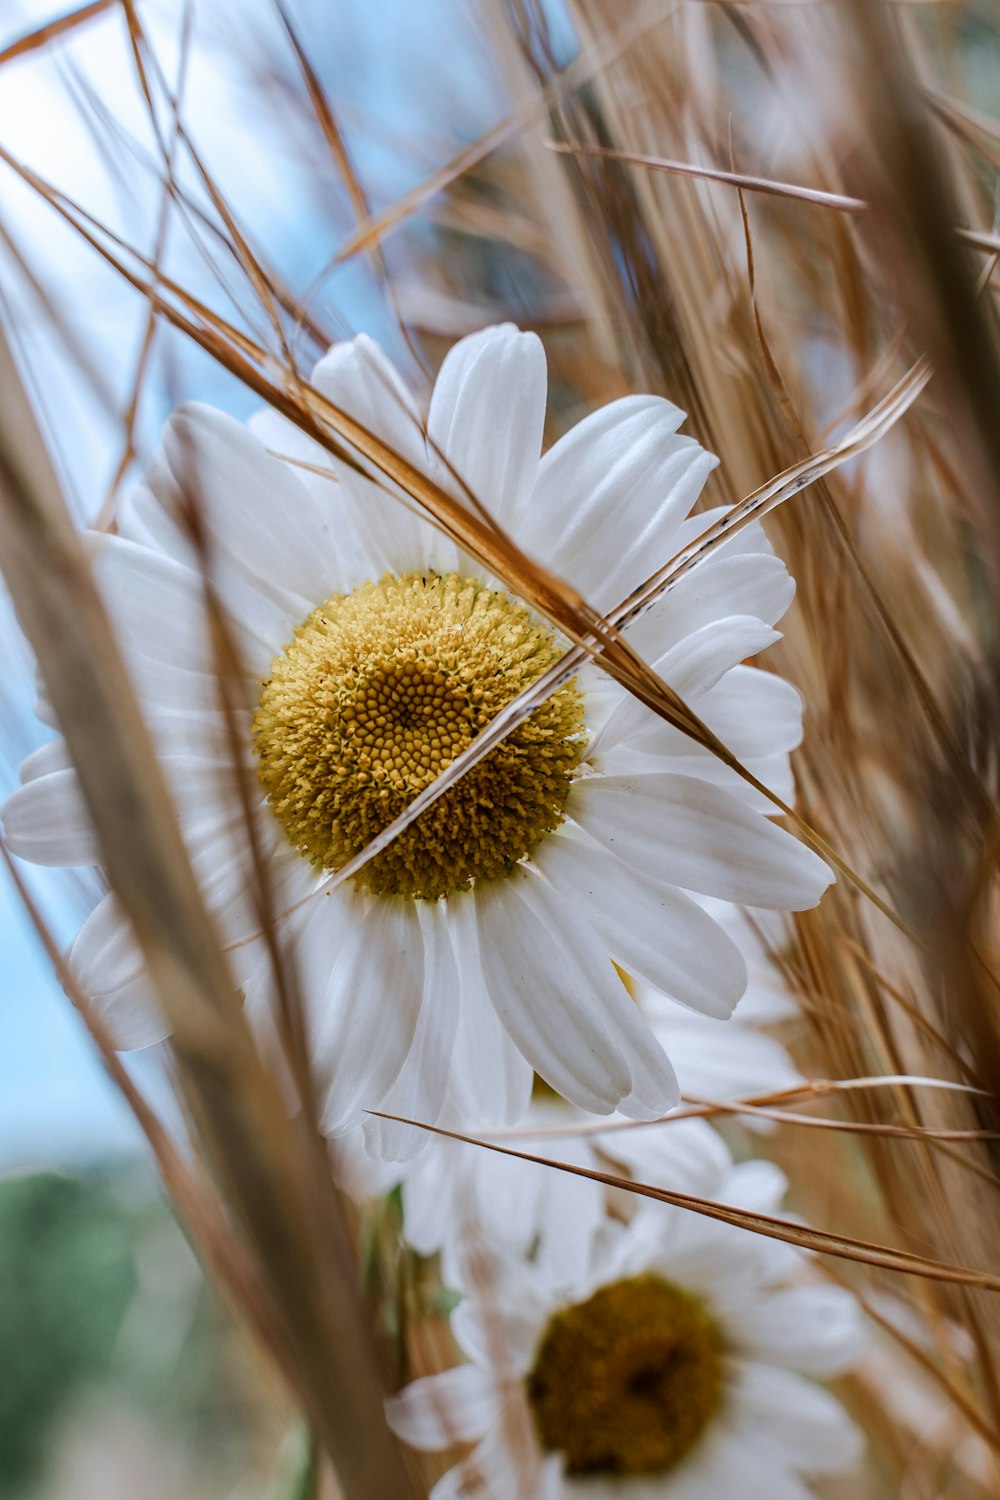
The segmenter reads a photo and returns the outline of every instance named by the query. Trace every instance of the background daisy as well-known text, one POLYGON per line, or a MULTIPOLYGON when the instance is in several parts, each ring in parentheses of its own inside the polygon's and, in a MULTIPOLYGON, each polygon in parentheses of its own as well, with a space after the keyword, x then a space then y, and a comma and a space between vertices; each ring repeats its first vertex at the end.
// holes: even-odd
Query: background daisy
MULTIPOLYGON (((860 1454, 860 1435, 838 1401, 814 1382, 848 1370, 863 1349, 863 1332, 854 1299, 839 1287, 787 1284, 801 1257, 788 1247, 684 1210, 645 1201, 625 1226, 606 1219, 590 1239, 588 1263, 558 1281, 523 1255, 493 1250, 467 1238, 461 1276, 465 1297, 451 1318, 452 1332, 469 1363, 414 1382, 387 1404, 392 1427, 414 1447, 435 1450, 466 1442, 476 1445, 432 1490, 433 1500, 457 1495, 590 1500, 714 1500, 728 1494, 800 1500, 808 1493, 808 1478, 849 1468, 860 1454)), ((785 1191, 781 1174, 767 1162, 730 1163, 720 1142, 714 1162, 705 1151, 697 1193, 773 1213, 785 1191)))

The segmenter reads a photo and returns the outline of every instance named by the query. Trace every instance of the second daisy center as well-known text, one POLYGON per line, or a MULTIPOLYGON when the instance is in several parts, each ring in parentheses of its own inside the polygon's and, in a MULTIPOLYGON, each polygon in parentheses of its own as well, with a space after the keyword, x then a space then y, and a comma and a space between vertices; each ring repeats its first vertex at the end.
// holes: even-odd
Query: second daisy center
POLYGON ((601 1288, 586 1301, 558 1311, 547 1324, 526 1386, 542 1446, 562 1453, 570 1475, 655 1475, 670 1469, 691 1450, 718 1409, 723 1391, 723 1352, 717 1327, 699 1302, 674 1284, 652 1274, 622 1280, 601 1288))
MULTIPOLYGON (((499 711, 550 666, 561 653, 550 632, 509 596, 465 576, 409 573, 363 584, 348 595, 335 595, 312 613, 273 664, 252 725, 259 775, 272 807, 293 844, 320 869, 334 870, 361 849, 458 755, 499 711)), ((582 697, 572 683, 553 695, 358 874, 358 883, 374 893, 433 899, 509 872, 561 819, 571 779, 584 751, 582 697)))

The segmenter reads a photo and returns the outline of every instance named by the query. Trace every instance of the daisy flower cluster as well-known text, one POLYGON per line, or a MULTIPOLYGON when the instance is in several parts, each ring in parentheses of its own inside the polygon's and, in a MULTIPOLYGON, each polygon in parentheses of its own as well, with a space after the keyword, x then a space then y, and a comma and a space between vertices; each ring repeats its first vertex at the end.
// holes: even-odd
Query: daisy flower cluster
MULTIPOLYGON (((860 1451, 860 1434, 838 1400, 816 1381, 849 1370, 862 1352, 864 1335, 853 1297, 837 1287, 802 1280, 801 1256, 793 1248, 676 1207, 645 1200, 629 1215, 593 1183, 516 1161, 525 1177, 521 1190, 502 1195, 516 1222, 497 1233, 498 1215, 461 1214, 451 1224, 450 1280, 463 1295, 451 1319, 455 1343, 467 1362, 412 1383, 388 1402, 391 1425, 413 1448, 434 1450, 473 1445, 432 1489, 433 1500, 486 1496, 501 1500, 711 1500, 727 1494, 805 1500, 810 1478, 851 1469, 860 1451)), ((627 1127, 628 1147, 607 1141, 608 1158, 624 1158, 642 1181, 768 1213, 779 1208, 786 1184, 780 1171, 762 1160, 733 1163, 719 1135, 701 1121, 680 1121, 660 1131, 627 1127)), ((497 1175, 487 1168, 477 1199, 496 1191, 497 1175)), ((426 1205, 417 1203, 420 1232, 426 1205)), ((407 1232, 412 1225, 407 1185, 407 1232)))
MULTIPOLYGON (((390 1403, 395 1428, 418 1448, 477 1445, 436 1487, 434 1496, 671 1496, 683 1500, 733 1493, 796 1500, 807 1476, 850 1463, 857 1441, 842 1408, 812 1380, 844 1369, 858 1353, 859 1329, 847 1294, 805 1282, 797 1253, 677 1207, 624 1205, 597 1182, 428 1134, 426 1125, 493 1137, 517 1127, 519 1149, 544 1151, 558 1135, 561 1159, 731 1203, 776 1208, 784 1183, 766 1162, 732 1163, 719 1135, 699 1120, 653 1125, 687 1095, 724 1101, 793 1087, 800 1079, 784 1048, 761 1027, 789 1010, 761 944, 762 923, 817 904, 831 877, 826 865, 772 819, 773 804, 716 757, 586 664, 345 882, 335 879, 513 701, 559 661, 569 643, 364 460, 337 456, 271 409, 242 424, 202 406, 172 417, 159 454, 108 533, 91 535, 93 564, 172 792, 193 869, 262 1048, 275 1043, 274 944, 296 977, 321 1117, 342 1183, 359 1199, 402 1186, 406 1237, 462 1296, 451 1325, 468 1363, 411 1386, 390 1403), (235 706, 220 704, 214 611, 220 612, 240 667, 235 706), (234 735, 255 775, 250 811, 232 764, 234 735), (261 931, 260 872, 274 917, 261 931)), ((627 396, 589 415, 542 453, 547 368, 539 339, 505 325, 462 340, 443 361, 425 418, 388 358, 366 336, 333 348, 312 373, 315 390, 463 504, 473 504, 529 556, 606 614, 708 527, 719 512, 693 510, 715 459, 680 430, 684 414, 658 396, 627 396)), ((680 578, 627 628, 628 642, 764 786, 791 800, 790 754, 801 737, 801 702, 793 686, 750 662, 775 641, 794 586, 759 526, 750 526, 680 578)), ((56 737, 29 758, 2 815, 10 848, 41 864, 97 865, 98 847, 64 743, 56 737)), ((167 1031, 116 895, 106 894, 75 938, 70 962, 121 1047, 155 1044, 167 1031)))

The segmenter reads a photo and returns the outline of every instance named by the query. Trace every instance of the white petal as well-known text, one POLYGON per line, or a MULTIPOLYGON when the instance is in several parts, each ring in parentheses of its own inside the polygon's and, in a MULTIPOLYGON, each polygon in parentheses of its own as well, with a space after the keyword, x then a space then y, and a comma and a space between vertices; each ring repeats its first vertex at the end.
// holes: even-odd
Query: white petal
POLYGON ((793 685, 772 673, 747 666, 737 666, 700 701, 698 712, 708 725, 739 758, 745 761, 792 750, 802 741, 802 696, 793 685))
MULTIPOLYGON (((769 1236, 733 1227, 728 1233, 728 1241, 755 1285, 754 1298, 760 1298, 760 1287, 774 1284, 796 1273, 805 1258, 805 1253, 796 1246, 769 1236)), ((720 1194, 724 1202, 751 1212, 772 1215, 780 1214, 788 1184, 785 1175, 775 1163, 759 1158, 742 1162, 734 1166, 727 1175, 720 1194)))
POLYGON ((668 402, 654 396, 633 396, 608 404, 584 419, 551 448, 540 464, 535 494, 525 517, 523 548, 574 584, 592 604, 603 610, 615 605, 671 555, 674 532, 695 501, 716 459, 691 439, 676 434, 684 415, 668 402))
MULTIPOLYGON (((773 550, 762 525, 756 522, 713 546, 710 558, 713 562, 718 558, 747 553, 773 555, 773 550)), ((673 551, 677 553, 687 548, 718 522, 731 513, 731 508, 727 506, 718 506, 703 510, 681 522, 672 540, 673 551)), ((704 563, 697 566, 705 566, 710 559, 706 558, 704 563)))
POLYGON ((593 1144, 602 1155, 625 1169, 640 1182, 703 1196, 713 1196, 720 1190, 724 1175, 730 1164, 729 1153, 720 1135, 704 1122, 692 1119, 652 1125, 639 1125, 592 1137, 593 1144))
MULTIPOLYGON (((488 1244, 499 1246, 517 1256, 529 1257, 538 1234, 539 1219, 551 1180, 548 1169, 488 1150, 465 1146, 464 1168, 468 1185, 463 1194, 468 1225, 476 1233, 480 1233, 488 1244)), ((522 1147, 530 1152, 536 1143, 530 1141, 522 1147)))
POLYGON ((19 772, 21 782, 25 783, 54 771, 70 769, 72 764, 64 738, 58 737, 46 742, 28 755, 21 764, 19 772))
MULTIPOLYGON (((727 1201, 754 1211, 764 1213, 774 1213, 778 1211, 788 1187, 786 1175, 777 1164, 768 1160, 755 1158, 735 1165, 729 1173, 725 1187, 727 1201)), ((760 1237, 755 1237, 755 1243, 759 1242, 760 1237)))
MULTIPOLYGON (((90 535, 94 572, 126 658, 135 691, 142 702, 163 709, 216 711, 218 706, 216 664, 208 630, 203 581, 198 574, 171 559, 113 534, 90 535)), ((282 641, 280 635, 274 649, 237 627, 234 642, 249 673, 265 670, 282 641)))
POLYGON ((326 559, 329 572, 327 594, 351 592, 358 582, 372 576, 372 564, 365 551, 363 535, 356 534, 359 528, 357 495, 345 481, 349 473, 330 452, 295 424, 271 408, 264 408, 248 417, 247 425, 272 456, 287 464, 296 478, 310 493, 321 514, 328 519, 336 539, 335 556, 326 559))
POLYGON ((656 773, 642 776, 597 776, 574 783, 566 811, 600 842, 652 877, 744 905, 787 910, 803 910, 815 906, 833 877, 830 869, 797 839, 753 811, 730 794, 693 777, 656 773))
MULTIPOLYGON (((190 502, 172 476, 168 463, 162 455, 153 460, 142 482, 122 507, 118 524, 118 538, 151 558, 177 563, 189 575, 191 588, 196 595, 196 614, 201 615, 205 576, 209 576, 241 658, 257 673, 262 673, 312 607, 301 595, 278 589, 270 582, 264 563, 258 577, 253 573, 227 529, 232 517, 225 514, 235 501, 228 483, 216 473, 212 484, 202 483, 198 491, 198 514, 204 544, 197 550, 190 536, 190 502)), ((250 490, 249 502, 269 509, 277 497, 257 485, 250 490)), ((97 555, 103 552, 103 533, 97 540, 97 555)), ((258 446, 259 454, 269 464, 274 462, 258 446)), ((109 603, 114 604, 114 584, 108 593, 109 603)), ((323 595, 334 591, 333 579, 323 595)), ((247 444, 256 441, 245 433, 247 444)), ((156 618, 162 628, 164 615, 156 618)), ((241 519, 234 522, 241 532, 241 519)))
MULTIPOLYGON (((537 1165, 528 1169, 546 1174, 540 1185, 536 1256, 535 1261, 541 1273, 560 1286, 579 1285, 588 1272, 595 1238, 606 1220, 605 1192, 602 1185, 590 1179, 552 1167, 537 1165)), ((528 1143, 526 1149, 555 1160, 593 1167, 597 1164, 588 1146, 567 1140, 543 1140, 528 1143)))
MULTIPOLYGON (((417 902, 416 911, 424 946, 422 995, 419 1014, 411 1045, 399 1074, 378 1106, 383 1111, 428 1124, 436 1124, 445 1101, 459 1012, 458 976, 448 930, 445 904, 437 902, 417 902)), ((398 1122, 369 1117, 365 1122, 365 1138, 371 1152, 386 1159, 407 1160, 428 1144, 428 1133, 398 1122)))
MULTIPOLYGON (((471 1221, 475 1222, 479 1217, 475 1191, 480 1180, 474 1147, 441 1136, 431 1136, 424 1150, 412 1161, 406 1164, 403 1197, 404 1237, 419 1254, 428 1256, 442 1250, 447 1241, 457 1239, 471 1221)), ((442 1281, 448 1285, 454 1284, 454 1277, 443 1270, 442 1281)))
POLYGON ((133 937, 131 928, 115 896, 109 894, 98 905, 83 924, 70 949, 69 962, 81 985, 109 1029, 115 1046, 124 1049, 139 1048, 155 1044, 169 1034, 169 1026, 156 1008, 146 975, 143 955, 133 937))
POLYGON ((728 1332, 747 1356, 769 1363, 783 1365, 809 1375, 825 1377, 841 1373, 855 1363, 862 1354, 866 1340, 864 1324, 857 1304, 847 1291, 829 1286, 809 1286, 783 1289, 760 1298, 732 1315, 727 1324, 728 1332))
POLYGON ((624 1113, 654 1116, 673 1106, 677 1097, 672 1070, 615 973, 605 949, 573 914, 571 905, 559 899, 540 879, 517 872, 476 892, 484 973, 495 1009, 522 1052, 549 1083, 571 1101, 601 1114, 619 1106, 624 1113))
POLYGON ((33 711, 36 718, 42 723, 58 731, 59 725, 53 707, 49 698, 48 691, 40 670, 36 665, 34 677, 35 683, 35 700, 33 706, 33 711))
POLYGON ((535 853, 539 868, 572 901, 577 903, 603 938, 612 957, 626 970, 640 976, 684 1005, 715 1017, 728 1018, 746 986, 746 966, 737 947, 699 905, 681 892, 635 872, 623 862, 564 824, 557 834, 545 840, 535 853))
POLYGON ((493 1429, 475 1449, 444 1475, 431 1490, 429 1500, 558 1500, 560 1490, 551 1488, 551 1481, 546 1482, 545 1471, 552 1468, 545 1462, 540 1463, 537 1449, 534 1445, 528 1450, 523 1442, 505 1443, 500 1429, 493 1429))
POLYGON ((414 1381, 386 1401, 386 1416, 391 1429, 411 1447, 422 1450, 444 1449, 460 1442, 477 1441, 487 1430, 499 1414, 500 1398, 495 1383, 488 1374, 475 1365, 466 1364, 414 1381))
POLYGON ((358 1127, 329 1141, 329 1156, 337 1183, 357 1202, 367 1202, 387 1195, 400 1184, 403 1173, 399 1164, 375 1159, 365 1148, 363 1129, 358 1127))
MULTIPOLYGON (((710 784, 735 797, 753 812, 768 817, 775 813, 775 803, 709 751, 699 746, 689 737, 662 722, 650 731, 643 730, 624 744, 606 747, 600 755, 600 770, 606 775, 642 776, 667 770, 672 774, 690 776, 710 784), (649 751, 650 735, 655 733, 655 749, 649 751)), ((742 764, 764 786, 769 788, 789 806, 795 799, 795 784, 788 753, 780 752, 773 756, 745 759, 742 764)))
POLYGON ((602 1281, 607 1283, 657 1269, 669 1257, 672 1267, 671 1275, 679 1284, 684 1272, 683 1262, 678 1266, 673 1239, 676 1222, 692 1215, 684 1215, 678 1208, 638 1198, 637 1205, 627 1225, 615 1225, 607 1245, 601 1272, 602 1281))
POLYGON ((162 553, 147 549, 117 534, 86 532, 94 571, 116 624, 120 626, 126 650, 169 667, 196 672, 211 672, 213 660, 205 624, 204 582, 198 573, 162 553))
MULTIPOLYGON (((419 414, 402 379, 377 344, 363 334, 352 341, 335 346, 316 366, 312 382, 321 393, 423 473, 435 475, 438 469, 427 449, 419 414)), ((349 524, 361 540, 374 578, 386 571, 397 573, 435 568, 443 572, 456 567, 456 548, 419 512, 415 502, 402 497, 402 491, 385 492, 389 481, 369 482, 343 464, 330 460, 346 491, 349 524)), ((362 462, 362 467, 377 472, 362 462)))
POLYGON ((164 433, 164 454, 174 481, 189 498, 204 521, 210 571, 218 561, 271 600, 295 623, 330 594, 330 570, 336 566, 337 540, 330 518, 287 466, 271 456, 247 427, 211 407, 193 404, 176 411, 164 433))
POLYGON ((534 484, 540 454, 546 402, 546 367, 544 351, 537 335, 521 333, 507 323, 463 339, 449 351, 438 374, 430 405, 427 431, 472 494, 506 528, 513 531, 534 484))
POLYGON ((556 1299, 552 1289, 532 1266, 522 1259, 510 1255, 497 1258, 488 1276, 482 1276, 483 1262, 490 1264, 481 1244, 467 1238, 456 1245, 456 1263, 465 1257, 467 1263, 464 1273, 460 1269, 455 1284, 461 1289, 474 1288, 474 1295, 467 1296, 451 1315, 452 1332, 460 1348, 478 1364, 494 1370, 505 1378, 525 1373, 530 1369, 541 1333, 553 1311, 556 1299))
POLYGON ((816 1500, 813 1492, 804 1486, 784 1459, 779 1446, 762 1433, 755 1433, 720 1414, 691 1453, 663 1482, 662 1500, 717 1500, 721 1497, 739 1496, 741 1500, 816 1500))
POLYGON ((416 467, 426 462, 426 447, 421 419, 413 398, 399 373, 378 344, 364 333, 351 340, 334 345, 313 369, 312 383, 321 394, 416 467))
POLYGON ((139 483, 125 495, 118 507, 116 518, 118 535, 147 549, 167 556, 193 570, 198 571, 198 555, 187 519, 183 493, 177 485, 161 448, 155 453, 139 483))
MULTIPOLYGON (((140 704, 144 720, 160 758, 189 757, 205 762, 211 761, 222 767, 231 767, 232 759, 231 731, 222 712, 210 708, 187 705, 173 708, 159 705, 147 699, 140 704)), ((250 745, 250 715, 236 711, 233 726, 238 734, 245 733, 244 743, 250 745)))
POLYGON ((770 554, 743 552, 713 557, 684 575, 665 591, 658 601, 626 629, 629 641, 646 660, 654 660, 686 636, 721 618, 732 615, 749 615, 773 626, 783 616, 794 596, 795 586, 782 560, 770 554))
POLYGON ((763 1430, 783 1451, 793 1466, 807 1474, 834 1473, 851 1467, 859 1458, 862 1447, 861 1433, 843 1407, 829 1392, 793 1372, 762 1364, 743 1364, 732 1397, 734 1419, 749 1429, 763 1430))
MULTIPOLYGON (((720 680, 695 701, 688 697, 705 723, 763 783, 776 791, 785 801, 794 800, 794 783, 788 756, 802 739, 802 698, 795 688, 769 672, 735 664, 735 656, 720 680)), ((597 746, 602 770, 610 772, 669 770, 678 774, 692 774, 735 792, 747 804, 770 814, 774 805, 701 745, 624 694, 605 719, 591 743, 591 755, 597 746), (657 756, 669 763, 656 767, 650 762, 657 756)), ((704 638, 706 647, 711 648, 711 636, 704 638)), ((591 715, 591 723, 602 722, 591 715)))
MULTIPOLYGON (((772 628, 749 616, 731 616, 704 626, 682 640, 652 665, 655 671, 685 702, 697 707, 701 718, 701 701, 726 673, 730 673, 746 658, 757 654, 780 638, 772 628)), ((587 758, 599 755, 603 747, 632 742, 655 753, 655 736, 662 727, 670 731, 671 738, 678 732, 635 697, 629 696, 610 716, 593 741, 587 758)))
POLYGON ((339 890, 328 896, 319 894, 308 906, 294 948, 309 1024, 309 1043, 322 1095, 321 1124, 325 1132, 334 1136, 360 1123, 365 1109, 377 1108, 406 1060, 416 1027, 423 986, 423 942, 412 902, 368 901, 339 890))
MULTIPOLYGON (((732 1305, 750 1301, 759 1294, 760 1270, 752 1256, 751 1233, 682 1207, 648 1202, 633 1218, 622 1246, 616 1250, 615 1273, 619 1276, 654 1270, 707 1300, 715 1317, 728 1333, 732 1305)), ((728 1204, 725 1178, 708 1191, 695 1189, 693 1195, 728 1204)))
POLYGON ((100 846, 89 817, 75 770, 65 769, 38 776, 15 790, 0 809, 6 839, 12 852, 35 863, 50 866, 78 866, 95 865, 100 862, 100 846))
POLYGON ((511 1125, 520 1120, 529 1108, 534 1072, 501 1022, 492 1003, 483 976, 474 895, 462 893, 449 899, 448 911, 460 987, 460 1002, 450 1091, 461 1114, 479 1124, 511 1125))
MULTIPOLYGON (((674 1063, 682 1093, 717 1099, 731 1099, 782 1090, 802 1081, 785 1048, 773 1037, 741 1023, 743 1001, 737 1007, 733 1020, 727 1023, 703 1016, 686 1014, 669 1001, 642 985, 635 988, 640 1007, 674 1063)), ((744 1126, 768 1125, 747 1115, 740 1120, 744 1126)))

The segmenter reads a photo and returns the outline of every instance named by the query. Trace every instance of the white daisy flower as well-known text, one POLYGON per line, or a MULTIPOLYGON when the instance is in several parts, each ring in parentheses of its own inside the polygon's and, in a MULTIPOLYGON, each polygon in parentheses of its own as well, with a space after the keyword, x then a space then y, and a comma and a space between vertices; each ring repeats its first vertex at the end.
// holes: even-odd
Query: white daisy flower
MULTIPOLYGON (((246 670, 237 724, 259 775, 259 832, 283 950, 298 969, 327 1132, 348 1130, 368 1107, 434 1121, 449 1090, 467 1115, 514 1120, 527 1108, 533 1069, 570 1100, 589 1110, 655 1117, 678 1098, 669 1061, 618 979, 612 960, 693 1010, 726 1017, 746 984, 741 954, 687 891, 776 910, 812 907, 832 877, 815 855, 768 818, 769 806, 715 759, 632 700, 594 667, 580 672, 350 882, 330 891, 329 874, 396 816, 563 648, 549 629, 400 497, 336 459, 271 410, 245 426, 210 408, 189 406, 170 419, 160 454, 121 512, 117 534, 93 537, 94 564, 173 791, 195 870, 254 1018, 267 1027, 272 987, 267 947, 259 932, 246 832, 232 777, 192 514, 196 514, 214 590, 246 670)), ((541 457, 547 375, 540 341, 507 325, 463 340, 445 358, 424 423, 397 371, 367 337, 337 347, 315 367, 314 387, 444 486, 463 483, 525 550, 606 611, 710 522, 687 516, 715 459, 677 431, 684 416, 665 399, 635 395, 593 412, 541 457)), ((772 642, 794 588, 757 528, 742 534, 634 624, 634 643, 723 740, 766 781, 789 794, 788 754, 800 737, 799 695, 779 678, 740 664, 772 642)), ((40 864, 95 864, 99 852, 61 741, 33 755, 2 813, 11 848, 40 864)), ((107 895, 76 937, 71 961, 123 1047, 147 1044, 165 1035, 118 901, 107 895)))
MULTIPOLYGON (((858 1458, 861 1436, 837 1400, 812 1380, 839 1374, 856 1362, 865 1342, 857 1305, 846 1291, 825 1285, 784 1285, 790 1267, 802 1259, 787 1247, 678 1208, 644 1202, 626 1227, 606 1220, 583 1270, 557 1284, 535 1264, 512 1254, 469 1255, 465 1298, 452 1316, 453 1334, 470 1363, 414 1382, 387 1403, 390 1424, 411 1447, 433 1451, 468 1442, 476 1446, 432 1489, 431 1500, 712 1500, 735 1494, 750 1500, 806 1500, 808 1478, 849 1468, 858 1458)), ((780 1199, 783 1181, 768 1162, 747 1162, 714 1175, 722 1200, 773 1211, 780 1199)))

